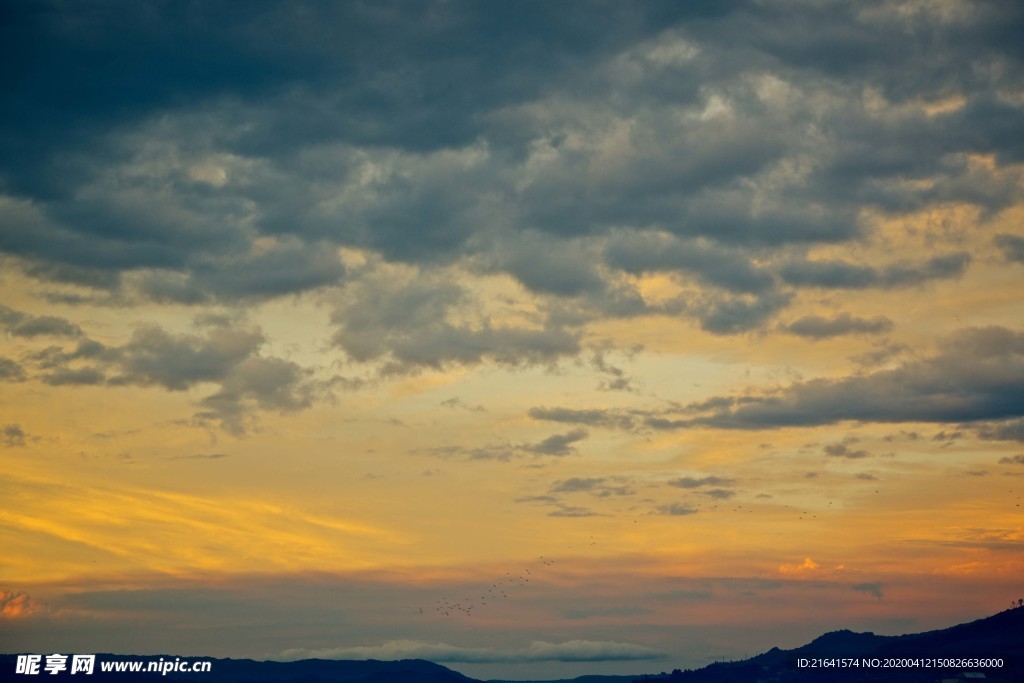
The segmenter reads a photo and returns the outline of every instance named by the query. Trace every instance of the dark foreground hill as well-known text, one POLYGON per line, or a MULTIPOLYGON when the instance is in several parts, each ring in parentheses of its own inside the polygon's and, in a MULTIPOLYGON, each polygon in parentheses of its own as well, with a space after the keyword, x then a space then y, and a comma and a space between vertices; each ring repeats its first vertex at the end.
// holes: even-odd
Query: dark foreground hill
POLYGON ((674 671, 669 675, 645 676, 634 679, 640 681, 682 683, 847 683, 875 681, 893 683, 932 683, 946 681, 981 683, 1024 683, 1024 608, 1015 608, 983 619, 941 630, 897 636, 882 636, 845 630, 828 633, 803 646, 790 650, 774 649, 744 661, 713 664, 698 670, 674 671))
POLYGON ((243 659, 226 659, 162 656, 146 656, 97 654, 94 674, 88 675, 63 671, 53 676, 43 670, 45 658, 37 675, 16 675, 17 655, 0 655, 0 681, 80 681, 84 683, 105 683, 109 682, 130 683, 140 682, 159 683, 441 683, 480 683, 435 663, 422 660, 379 661, 375 660, 329 660, 311 659, 292 662, 258 661, 243 659), (129 666, 139 662, 143 670, 151 662, 159 663, 161 659, 166 662, 179 662, 189 666, 196 662, 210 662, 210 672, 157 672, 101 671, 101 664, 115 662, 129 666))
MULTIPOLYGON (((1016 608, 977 621, 931 632, 898 636, 881 636, 844 630, 828 633, 801 647, 790 650, 774 649, 744 661, 712 664, 701 669, 635 677, 609 676, 586 676, 575 679, 576 683, 627 683, 633 680, 672 683, 846 683, 882 681, 893 683, 935 683, 952 680, 961 683, 1024 683, 1024 608, 1016 608)), ((140 681, 227 683, 480 683, 440 665, 421 660, 373 661, 304 660, 295 662, 283 662, 162 656, 165 662, 210 662, 209 673, 102 672, 102 662, 142 663, 143 667, 161 657, 98 654, 93 675, 70 674, 67 670, 52 676, 41 669, 36 676, 16 674, 17 655, 0 655, 0 681, 60 680, 129 683, 140 681)))

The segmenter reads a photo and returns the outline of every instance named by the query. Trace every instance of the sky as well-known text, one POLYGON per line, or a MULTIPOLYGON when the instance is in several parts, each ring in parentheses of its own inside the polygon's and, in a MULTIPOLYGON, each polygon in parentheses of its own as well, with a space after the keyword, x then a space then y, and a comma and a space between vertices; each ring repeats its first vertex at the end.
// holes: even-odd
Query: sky
POLYGON ((916 0, 729 2, 70 2, 13 0, 0 10, 0 511, 0 641, 7 652, 160 653, 265 659, 425 657, 477 678, 528 678, 667 671, 799 644, 841 627, 892 635, 948 626, 998 612, 1024 592, 1024 226, 1024 5, 1010 1, 916 0))

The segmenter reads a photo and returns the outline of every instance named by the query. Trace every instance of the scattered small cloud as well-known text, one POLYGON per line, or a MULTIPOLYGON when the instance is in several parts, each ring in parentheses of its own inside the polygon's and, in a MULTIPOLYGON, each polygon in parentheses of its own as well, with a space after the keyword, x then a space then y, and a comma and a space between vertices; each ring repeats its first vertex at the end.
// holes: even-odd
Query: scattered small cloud
POLYGON ((634 417, 629 414, 613 410, 603 409, 583 409, 535 407, 529 409, 528 414, 532 419, 590 426, 595 427, 603 427, 630 431, 634 426, 634 417))
POLYGON ((202 454, 182 455, 172 456, 169 460, 214 460, 227 458, 229 454, 223 453, 211 453, 209 454, 202 454))
POLYGON ((850 459, 859 459, 868 457, 869 453, 865 450, 851 448, 849 444, 858 442, 856 438, 845 440, 841 442, 825 445, 823 450, 825 455, 832 457, 838 457, 850 459))
POLYGON ((1010 234, 999 234, 994 239, 994 243, 1002 252, 1005 259, 1012 262, 1020 263, 1024 263, 1024 237, 1010 234))
POLYGON ((26 380, 26 374, 23 367, 17 362, 8 358, 0 357, 0 381, 11 382, 20 382, 26 380))
POLYGON ((698 510, 691 506, 681 503, 676 502, 667 504, 660 505, 655 508, 655 514, 671 516, 685 516, 697 514, 698 510))
POLYGON ((884 316, 877 316, 871 319, 860 318, 852 316, 847 312, 831 318, 812 315, 803 317, 782 327, 783 330, 802 337, 817 340, 852 334, 879 334, 890 331, 893 326, 893 322, 884 316))
POLYGON ((797 574, 817 571, 820 567, 820 565, 809 557, 806 557, 801 564, 785 564, 780 566, 778 571, 783 574, 797 574))
POLYGON ((716 476, 707 476, 702 478, 688 477, 684 477, 670 480, 666 483, 670 486, 688 489, 699 488, 707 486, 728 486, 736 483, 735 479, 716 476))
POLYGON ((598 497, 623 496, 633 495, 634 491, 628 485, 622 484, 620 480, 614 483, 606 477, 598 477, 596 478, 572 478, 556 481, 550 488, 551 494, 585 492, 598 497))
POLYGON ((0 443, 8 447, 23 447, 26 443, 27 435, 19 424, 5 424, 0 430, 0 443))
POLYGON ((866 582, 864 583, 855 584, 851 586, 852 590, 869 594, 880 600, 884 597, 882 584, 877 582, 866 582))
POLYGON ((452 397, 440 402, 441 406, 452 409, 460 409, 472 412, 486 412, 486 408, 482 405, 472 405, 468 404, 458 397, 452 397))
POLYGON ((531 444, 524 444, 518 447, 529 453, 541 456, 566 456, 575 452, 574 444, 587 438, 589 434, 586 429, 578 429, 562 434, 554 434, 539 442, 531 444))

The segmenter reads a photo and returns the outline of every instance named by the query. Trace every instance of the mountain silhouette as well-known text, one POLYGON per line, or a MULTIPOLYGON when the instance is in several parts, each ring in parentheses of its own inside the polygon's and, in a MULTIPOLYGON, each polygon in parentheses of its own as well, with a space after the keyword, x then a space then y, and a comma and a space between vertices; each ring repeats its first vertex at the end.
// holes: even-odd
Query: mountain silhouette
POLYGON ((944 629, 914 634, 887 636, 843 630, 827 633, 800 647, 789 650, 775 649, 742 661, 712 664, 701 669, 638 677, 636 681, 669 681, 683 683, 791 683, 882 681, 894 683, 934 683, 940 681, 984 681, 988 683, 1024 683, 1024 608, 1015 608, 972 622, 944 629), (1001 666, 971 666, 973 659, 1001 659, 1001 666), (856 661, 856 666, 843 666, 843 659, 856 661), (950 662, 928 660, 955 660, 950 662))
MULTIPOLYGON (((1024 683, 1024 608, 1015 608, 969 623, 923 633, 888 636, 842 630, 827 633, 802 646, 789 650, 775 648, 747 660, 715 663, 696 670, 675 670, 669 673, 634 676, 589 675, 571 679, 574 683, 670 682, 675 683, 854 683, 858 682, 929 683, 952 681, 959 683, 1024 683), (859 666, 800 667, 799 662, 838 662, 856 660, 859 666), (944 660, 1001 659, 1001 666, 972 666, 970 661, 940 662, 944 660), (893 663, 917 662, 916 666, 884 666, 893 663), (864 665, 876 661, 878 666, 864 665)), ((438 664, 416 659, 393 661, 312 659, 290 662, 181 657, 182 661, 211 661, 210 673, 151 673, 101 672, 100 662, 149 662, 158 660, 161 656, 97 654, 95 673, 81 679, 102 683, 144 681, 224 683, 482 683, 438 664)), ((52 677, 41 670, 39 677, 15 675, 17 654, 0 654, 0 680, 64 680, 71 677, 66 671, 52 677)), ((162 655, 164 661, 174 661, 177 657, 162 655)))

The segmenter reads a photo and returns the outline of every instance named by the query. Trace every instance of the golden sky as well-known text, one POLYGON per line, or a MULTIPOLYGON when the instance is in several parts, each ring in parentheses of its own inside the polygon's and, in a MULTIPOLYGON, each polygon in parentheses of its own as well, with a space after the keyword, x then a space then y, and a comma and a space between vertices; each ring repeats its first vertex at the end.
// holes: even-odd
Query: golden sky
POLYGON ((0 636, 9 652, 118 652, 270 658, 428 658, 482 679, 653 672, 798 645, 829 629, 918 632, 988 615, 1018 596, 1024 560, 1024 334, 1021 299, 1024 288, 1024 88, 1013 30, 1023 16, 1008 4, 880 1, 852 6, 734 4, 516 5, 445 3, 233 6, 214 2, 178 12, 155 4, 95 7, 37 4, 12 11, 14 73, 5 75, 0 166, 0 636))

